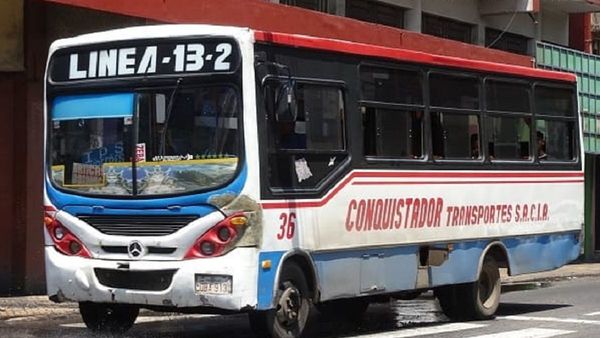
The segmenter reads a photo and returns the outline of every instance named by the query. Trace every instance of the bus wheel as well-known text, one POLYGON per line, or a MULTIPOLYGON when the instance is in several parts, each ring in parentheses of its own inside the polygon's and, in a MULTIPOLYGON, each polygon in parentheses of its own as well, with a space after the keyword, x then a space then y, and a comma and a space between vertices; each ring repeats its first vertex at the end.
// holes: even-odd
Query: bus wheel
POLYGON ((351 299, 346 299, 334 300, 321 303, 315 305, 321 314, 327 317, 338 319, 356 320, 360 319, 369 306, 369 302, 363 299, 359 298, 355 298, 351 299))
POLYGON ((466 284, 463 291, 464 299, 467 301, 466 312, 468 319, 480 320, 485 319, 489 319, 493 317, 499 305, 501 290, 501 283, 498 265, 496 261, 490 257, 485 257, 483 264, 478 280, 474 283, 466 284))
POLYGON ((301 337, 305 329, 309 315, 311 306, 308 286, 302 269, 297 265, 293 263, 286 263, 282 268, 276 302, 276 308, 272 310, 251 312, 249 316, 250 323, 253 330, 262 337, 285 338, 294 338, 301 337))
POLYGON ((87 302, 80 302, 79 307, 81 316, 86 326, 90 329, 97 332, 114 333, 121 333, 125 332, 132 327, 139 313, 139 308, 136 306, 121 304, 106 304, 87 302))
POLYGON ((501 284, 498 266, 495 260, 490 257, 485 257, 483 264, 478 280, 472 283, 445 286, 437 288, 434 292, 445 315, 452 320, 480 320, 489 319, 493 317, 499 305, 501 289, 501 284))
POLYGON ((451 285, 439 287, 434 290, 434 294, 438 301, 443 312, 449 319, 454 320, 458 320, 462 319, 462 313, 461 304, 459 304, 458 292, 461 285, 451 285))

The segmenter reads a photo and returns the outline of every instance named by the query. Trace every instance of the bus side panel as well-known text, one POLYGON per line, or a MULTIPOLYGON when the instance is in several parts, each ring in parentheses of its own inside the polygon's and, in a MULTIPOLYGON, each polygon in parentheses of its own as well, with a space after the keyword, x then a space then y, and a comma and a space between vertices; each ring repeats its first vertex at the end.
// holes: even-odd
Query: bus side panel
POLYGON ((359 250, 319 253, 313 255, 318 274, 319 284, 321 288, 321 300, 325 300, 386 292, 391 292, 415 289, 417 277, 418 246, 405 246, 405 247, 365 250, 359 250))
POLYGON ((507 249, 511 275, 515 275, 549 270, 557 268, 567 263, 576 259, 579 255, 581 247, 578 233, 567 233, 565 234, 555 234, 532 237, 503 239, 502 241, 507 249))
POLYGON ((261 310, 272 309, 273 301, 274 290, 276 290, 276 283, 277 273, 279 269, 281 260, 285 252, 283 251, 273 251, 269 252, 262 252, 259 254, 258 267, 258 282, 257 309, 261 310), (271 263, 271 267, 263 266, 263 263, 268 261, 271 263))
POLYGON ((454 244, 454 249, 448 254, 448 260, 439 266, 431 266, 429 272, 431 286, 438 286, 450 284, 456 284, 476 281, 477 277, 478 262, 485 248, 489 242, 487 241, 475 241, 473 242, 462 242, 454 244))

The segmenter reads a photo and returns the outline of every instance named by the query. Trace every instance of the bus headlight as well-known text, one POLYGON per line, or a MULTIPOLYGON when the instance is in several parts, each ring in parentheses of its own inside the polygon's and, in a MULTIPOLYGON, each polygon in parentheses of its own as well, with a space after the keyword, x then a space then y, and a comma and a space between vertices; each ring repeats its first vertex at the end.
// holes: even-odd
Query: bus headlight
POLYGON ((235 244, 243 235, 248 224, 248 218, 242 213, 237 213, 226 218, 211 228, 197 239, 188 251, 184 257, 185 259, 213 257, 222 255, 231 250, 235 244))

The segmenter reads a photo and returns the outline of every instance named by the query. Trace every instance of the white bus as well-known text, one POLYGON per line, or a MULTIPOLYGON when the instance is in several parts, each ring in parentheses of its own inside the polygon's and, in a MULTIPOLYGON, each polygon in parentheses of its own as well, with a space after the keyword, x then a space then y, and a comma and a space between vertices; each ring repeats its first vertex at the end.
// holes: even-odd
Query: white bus
POLYGON ((140 308, 164 311, 210 313, 248 312, 253 330, 271 337, 301 337, 311 309, 356 317, 374 300, 413 295, 433 289, 445 314, 453 320, 493 318, 500 296, 499 267, 513 275, 555 269, 578 257, 582 241, 584 172, 575 75, 321 38, 206 25, 165 25, 120 29, 55 41, 50 49, 46 79, 45 150, 45 253, 48 296, 55 302, 78 301, 84 323, 94 331, 124 332, 134 324, 140 308))

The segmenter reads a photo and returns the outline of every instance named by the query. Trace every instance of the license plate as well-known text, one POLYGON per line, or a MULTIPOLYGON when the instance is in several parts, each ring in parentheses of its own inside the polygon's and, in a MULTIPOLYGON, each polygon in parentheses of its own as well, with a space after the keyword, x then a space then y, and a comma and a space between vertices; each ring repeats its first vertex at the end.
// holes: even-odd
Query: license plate
POLYGON ((195 275, 195 292, 198 294, 232 294, 232 277, 224 275, 195 275))

